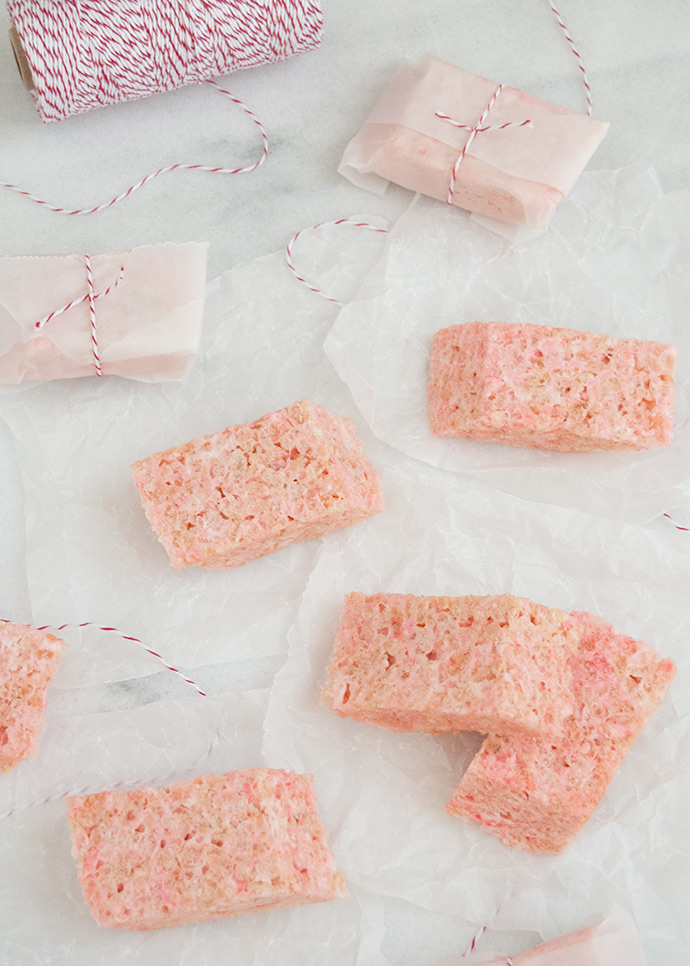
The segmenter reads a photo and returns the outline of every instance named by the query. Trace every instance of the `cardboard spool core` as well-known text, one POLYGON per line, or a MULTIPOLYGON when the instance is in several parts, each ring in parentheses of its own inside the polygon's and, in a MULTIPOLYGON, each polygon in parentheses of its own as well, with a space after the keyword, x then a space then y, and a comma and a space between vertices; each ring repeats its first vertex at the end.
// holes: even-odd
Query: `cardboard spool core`
POLYGON ((30 66, 20 38, 16 28, 12 27, 9 32, 10 40, 14 54, 16 63, 24 86, 27 91, 31 91, 35 89, 33 78, 30 66))

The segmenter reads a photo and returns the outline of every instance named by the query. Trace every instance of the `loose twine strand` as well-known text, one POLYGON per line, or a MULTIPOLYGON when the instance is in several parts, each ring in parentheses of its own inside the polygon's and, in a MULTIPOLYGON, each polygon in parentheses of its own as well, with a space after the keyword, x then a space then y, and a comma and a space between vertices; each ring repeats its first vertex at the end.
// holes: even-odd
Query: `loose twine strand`
POLYGON ((52 628, 56 630, 92 628, 107 633, 113 633, 125 641, 134 643, 161 662, 166 669, 176 674, 195 689, 199 695, 206 697, 206 693, 190 678, 185 675, 180 669, 168 663, 160 653, 154 650, 137 637, 125 634, 114 627, 98 625, 91 622, 82 622, 77 624, 49 625, 37 626, 37 630, 45 631, 52 628))
MULTIPOLYGON (((475 951, 478 943, 488 928, 488 925, 483 925, 472 938, 467 948, 462 954, 463 958, 469 955, 475 951)), ((511 955, 506 955, 504 958, 505 966, 514 966, 514 962, 511 955)))
MULTIPOLYGON (((193 687, 199 695, 206 697, 208 695, 190 678, 186 677, 180 669, 168 663, 160 653, 154 650, 137 637, 125 634, 115 627, 99 625, 91 622, 82 622, 80 623, 67 623, 60 625, 31 625, 37 630, 41 631, 92 628, 107 633, 112 633, 118 636, 123 640, 138 645, 164 665, 166 669, 180 676, 185 682, 193 687)), ((13 623, 6 618, 0 618, 4 623, 13 623)))
POLYGON ((328 301, 339 306, 343 306, 343 302, 327 294, 315 286, 299 273, 294 264, 293 255, 295 243, 304 232, 310 232, 326 227, 345 225, 361 229, 365 229, 381 234, 387 234, 389 230, 367 223, 344 218, 333 221, 320 223, 300 230, 291 238, 286 247, 286 262, 289 269, 298 280, 311 291, 328 301))
POLYGON ((550 7, 554 14, 558 23, 561 28, 572 51, 577 60, 579 69, 581 73, 586 93, 587 109, 588 116, 592 116, 592 99, 591 88, 583 60, 576 46, 570 33, 559 12, 551 0, 548 0, 550 7))
MULTIPOLYGON (((23 805, 16 805, 0 815, 0 820, 5 819, 19 812, 43 805, 73 797, 80 797, 96 793, 102 792, 104 788, 90 785, 78 790, 73 790, 52 794, 32 801, 23 805)), ((178 777, 179 769, 162 776, 158 776, 150 779, 124 780, 109 785, 106 791, 114 791, 127 787, 138 787, 144 784, 154 784, 162 786, 167 785, 178 777)), ((222 734, 217 731, 205 753, 191 765, 187 769, 195 769, 209 758, 217 746, 222 734)))
POLYGON ((681 525, 677 523, 669 513, 666 512, 662 515, 669 520, 676 529, 682 532, 690 532, 690 527, 686 527, 681 525))
MULTIPOLYGON (((98 625, 90 622, 82 622, 77 624, 68 623, 60 625, 47 625, 35 626, 36 630, 44 631, 51 630, 62 631, 66 629, 73 629, 92 628, 108 633, 114 633, 123 640, 137 644, 163 664, 166 669, 176 674, 195 689, 200 696, 207 697, 206 693, 190 678, 185 675, 180 669, 167 662, 162 655, 134 636, 124 634, 115 627, 98 625)), ((94 788, 90 786, 80 790, 63 792, 47 796, 22 806, 16 805, 4 813, 0 814, 0 819, 7 818, 19 811, 74 796, 81 796, 93 793, 94 788)), ((195 768, 209 758, 221 738, 221 734, 219 730, 214 736, 208 749, 202 757, 193 763, 189 768, 195 768)), ((143 784, 144 779, 130 781, 121 781, 110 786, 108 790, 115 790, 122 787, 143 784)), ((177 772, 173 772, 161 778, 149 779, 149 783, 154 781, 158 784, 164 785, 176 778, 177 772)))
POLYGON ((231 168, 198 164, 177 163, 160 168, 148 174, 108 201, 88 208, 68 208, 57 206, 10 182, 0 181, 0 186, 11 190, 27 198, 46 209, 59 214, 80 216, 94 214, 110 208, 126 199, 152 181, 161 176, 176 171, 199 171, 213 174, 232 175, 252 173, 265 163, 269 153, 269 142, 264 126, 255 114, 238 98, 214 80, 206 81, 241 108, 259 129, 262 140, 262 154, 256 161, 247 166, 231 168))

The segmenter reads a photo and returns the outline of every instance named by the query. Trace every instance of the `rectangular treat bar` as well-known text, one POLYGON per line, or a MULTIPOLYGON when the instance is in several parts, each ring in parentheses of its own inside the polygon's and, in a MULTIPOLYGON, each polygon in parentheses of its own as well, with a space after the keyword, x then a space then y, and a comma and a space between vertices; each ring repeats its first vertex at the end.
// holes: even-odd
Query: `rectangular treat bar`
POLYGON ((324 696, 336 714, 400 731, 440 732, 470 730, 491 733, 541 735, 558 732, 565 717, 572 712, 568 653, 574 644, 569 615, 508 594, 497 596, 436 597, 395 594, 366 595, 355 593, 346 597, 336 638, 335 651, 324 696))
POLYGON ((672 661, 662 658, 649 645, 616 632, 611 625, 585 612, 571 615, 579 636, 579 646, 570 658, 574 692, 574 713, 566 720, 561 735, 548 740, 490 735, 467 769, 447 808, 448 813, 481 822, 507 845, 535 853, 558 854, 566 848, 590 818, 636 737, 640 734, 665 695, 676 671, 672 661))
MULTIPOLYGON (((514 954, 509 958, 513 966, 648 966, 637 930, 631 917, 621 906, 615 905, 610 912, 593 923, 569 934, 553 939, 523 953, 514 954)), ((475 966, 507 966, 507 956, 502 955, 475 966)))
POLYGON ((470 322, 438 330, 432 343, 428 395, 429 424, 433 434, 497 442, 514 446, 573 452, 597 450, 642 450, 671 444, 673 429, 675 347, 654 342, 613 337, 542 325, 495 322, 470 322))
POLYGON ((463 70, 428 54, 415 64, 404 65, 392 79, 364 125, 347 146, 338 171, 358 186, 382 194, 389 181, 447 203, 452 187, 452 205, 474 212, 473 218, 495 231, 514 237, 532 237, 545 231, 559 202, 569 192, 606 133, 606 123, 503 85, 488 79, 463 70))
POLYGON ((351 419, 330 413, 326 408, 303 400, 246 425, 237 425, 134 463, 133 474, 148 520, 168 552, 172 566, 177 569, 192 565, 219 569, 235 567, 294 542, 319 537, 331 530, 348 526, 384 509, 380 481, 365 455, 351 419))
POLYGON ((327 845, 327 834, 317 814, 312 777, 287 771, 260 768, 217 775, 211 774, 165 787, 150 787, 70 798, 67 804, 74 853, 79 865, 79 881, 89 908, 99 925, 139 930, 148 930, 303 903, 325 901, 346 895, 346 887, 327 845))
POLYGON ((39 737, 45 722, 47 690, 56 672, 62 654, 67 645, 63 640, 29 626, 0 621, 0 769, 7 772, 21 761, 37 754, 39 737))

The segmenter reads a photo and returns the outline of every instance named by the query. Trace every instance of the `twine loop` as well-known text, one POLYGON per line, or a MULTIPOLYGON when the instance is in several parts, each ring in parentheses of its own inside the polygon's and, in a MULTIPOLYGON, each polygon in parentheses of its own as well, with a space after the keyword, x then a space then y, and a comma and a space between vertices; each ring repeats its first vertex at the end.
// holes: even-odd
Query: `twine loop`
POLYGON ((368 230, 384 235, 388 233, 388 229, 379 227, 366 222, 360 222, 350 219, 343 218, 333 221, 320 223, 300 230, 291 238, 286 247, 286 262, 289 269, 296 278, 311 291, 330 302, 339 306, 343 305, 342 301, 330 296, 319 288, 313 285, 303 276, 299 273, 294 264, 293 253, 295 243, 304 232, 316 230, 325 227, 348 225, 356 228, 368 230))

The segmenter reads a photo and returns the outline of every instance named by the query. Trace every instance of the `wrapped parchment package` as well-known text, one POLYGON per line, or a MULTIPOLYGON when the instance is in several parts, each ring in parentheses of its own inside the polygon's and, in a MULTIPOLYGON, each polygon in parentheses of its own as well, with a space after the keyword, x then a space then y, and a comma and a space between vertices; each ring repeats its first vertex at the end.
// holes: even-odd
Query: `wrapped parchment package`
POLYGON ((472 212, 473 218, 500 234, 521 239, 542 235, 561 199, 567 195, 608 130, 608 124, 541 99, 461 69, 428 54, 415 64, 404 65, 395 75, 362 128, 348 144, 338 171, 358 186, 382 194, 389 181, 472 212))
POLYGON ((85 256, 80 254, 52 256, 0 257, 0 383, 14 384, 94 375, 100 366, 103 375, 119 375, 152 382, 183 378, 197 353, 202 325, 206 276, 207 244, 190 243, 140 247, 130 251, 85 256), (88 276, 90 270, 93 282, 92 299, 90 305, 88 276))
POLYGON ((646 966, 646 959, 634 924, 630 916, 621 906, 615 905, 609 913, 594 923, 577 931, 550 941, 524 953, 511 956, 509 960, 502 956, 483 961, 475 966, 505 966, 506 962, 512 962, 513 966, 646 966))

